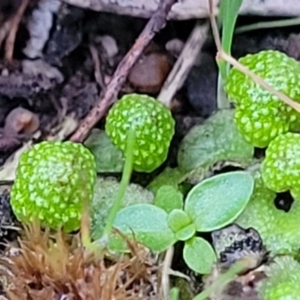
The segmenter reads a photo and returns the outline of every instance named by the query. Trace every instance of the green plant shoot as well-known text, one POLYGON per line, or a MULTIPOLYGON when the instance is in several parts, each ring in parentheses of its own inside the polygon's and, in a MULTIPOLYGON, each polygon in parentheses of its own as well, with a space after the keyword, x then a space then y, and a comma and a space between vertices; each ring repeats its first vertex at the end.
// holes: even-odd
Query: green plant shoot
MULTIPOLYGON (((219 22, 222 26, 222 48, 225 52, 229 54, 231 53, 231 49, 234 30, 239 10, 243 0, 221 0, 220 5, 220 11, 218 16, 219 18, 219 22)), ((229 70, 229 64, 223 60, 218 63, 223 82, 226 80, 229 70)))
MULTIPOLYGON (((220 4, 220 11, 218 16, 219 20, 219 24, 221 24, 222 28, 222 38, 221 45, 222 43, 222 48, 226 53, 231 54, 231 49, 233 36, 235 24, 237 19, 238 13, 243 0, 222 0, 220 4)), ((218 109, 223 109, 230 108, 230 104, 224 91, 223 87, 227 77, 230 67, 228 63, 224 61, 219 61, 218 64, 219 68, 218 83, 218 91, 217 95, 218 109)))
POLYGON ((156 100, 146 95, 131 94, 125 96, 121 99, 111 108, 107 117, 105 130, 112 143, 125 154, 125 162, 119 191, 108 215, 102 237, 99 242, 102 248, 107 246, 108 236, 110 233, 116 216, 122 205, 122 201, 125 195, 126 189, 130 181, 132 170, 143 172, 151 172, 161 165, 167 157, 169 146, 175 130, 175 122, 171 115, 171 112, 162 104, 156 100))
MULTIPOLYGON (((200 237, 196 237, 196 232, 209 232, 218 229, 227 225, 235 220, 245 208, 252 194, 254 186, 254 181, 252 177, 249 173, 242 171, 236 171, 217 175, 203 181, 196 185, 188 194, 186 198, 184 207, 180 209, 181 205, 179 200, 175 207, 168 199, 165 205, 161 205, 161 200, 159 201, 160 207, 150 204, 137 204, 129 206, 119 211, 114 222, 114 227, 121 232, 130 238, 133 238, 150 249, 155 252, 162 252, 179 240, 185 242, 183 253, 184 258, 188 266, 193 270, 202 274, 208 274, 217 258, 212 246, 207 241, 200 237)), ((117 234, 111 234, 109 244, 109 248, 114 251, 128 251, 127 246, 123 239, 117 234)))

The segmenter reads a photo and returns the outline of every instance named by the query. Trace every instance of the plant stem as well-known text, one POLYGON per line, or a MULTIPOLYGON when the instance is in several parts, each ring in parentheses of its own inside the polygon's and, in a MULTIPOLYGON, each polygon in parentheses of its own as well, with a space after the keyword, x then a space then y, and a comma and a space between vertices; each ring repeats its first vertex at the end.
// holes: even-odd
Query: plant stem
POLYGON ((243 261, 239 261, 233 265, 227 272, 222 275, 209 287, 192 299, 195 300, 204 300, 208 298, 216 289, 221 289, 225 287, 237 274, 244 270, 245 270, 245 262, 243 261))
POLYGON ((225 92, 224 89, 223 76, 222 78, 221 72, 219 72, 218 77, 217 95, 217 106, 218 110, 227 109, 231 108, 230 107, 230 102, 229 102, 225 92))
POLYGON ((284 27, 299 25, 300 23, 300 17, 296 17, 290 19, 280 20, 264 22, 260 22, 248 25, 243 26, 236 28, 235 33, 237 34, 244 33, 244 32, 256 30, 269 28, 284 27))
POLYGON ((122 206, 122 201, 126 192, 127 187, 130 181, 132 171, 133 163, 133 152, 135 144, 135 133, 133 129, 130 129, 128 134, 127 136, 127 140, 125 154, 125 162, 123 170, 122 177, 119 188, 118 193, 111 209, 107 218, 106 226, 105 226, 102 238, 106 238, 110 233, 113 226, 113 223, 115 219, 118 212, 122 206))

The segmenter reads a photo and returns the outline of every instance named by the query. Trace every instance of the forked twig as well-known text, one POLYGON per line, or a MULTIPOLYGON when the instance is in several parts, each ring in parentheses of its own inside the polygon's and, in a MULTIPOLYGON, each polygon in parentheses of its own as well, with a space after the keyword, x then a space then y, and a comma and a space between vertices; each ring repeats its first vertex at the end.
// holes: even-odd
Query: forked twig
POLYGON ((70 139, 74 142, 82 142, 86 137, 93 126, 104 116, 108 109, 116 100, 118 94, 130 71, 142 53, 145 48, 153 38, 157 32, 161 30, 165 25, 167 16, 173 4, 179 0, 161 0, 157 10, 150 19, 142 32, 132 47, 119 64, 106 89, 105 93, 99 99, 97 103, 81 123, 77 130, 70 139))

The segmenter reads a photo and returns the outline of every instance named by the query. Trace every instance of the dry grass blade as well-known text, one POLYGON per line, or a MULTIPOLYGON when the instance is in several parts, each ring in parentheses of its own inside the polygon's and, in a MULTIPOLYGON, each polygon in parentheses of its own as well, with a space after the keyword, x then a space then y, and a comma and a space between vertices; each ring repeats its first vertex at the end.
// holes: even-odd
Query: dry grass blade
POLYGON ((68 236, 60 232, 52 236, 48 231, 42 232, 38 223, 26 228, 24 236, 19 242, 19 247, 15 253, 10 252, 0 258, 1 269, 0 274, 6 283, 4 289, 9 299, 29 299, 36 300, 40 299, 91 300, 112 300, 123 300, 146 299, 151 291, 149 288, 153 274, 153 268, 145 256, 130 255, 122 258, 115 262, 101 259, 92 252, 87 251, 82 245, 78 236, 68 236))

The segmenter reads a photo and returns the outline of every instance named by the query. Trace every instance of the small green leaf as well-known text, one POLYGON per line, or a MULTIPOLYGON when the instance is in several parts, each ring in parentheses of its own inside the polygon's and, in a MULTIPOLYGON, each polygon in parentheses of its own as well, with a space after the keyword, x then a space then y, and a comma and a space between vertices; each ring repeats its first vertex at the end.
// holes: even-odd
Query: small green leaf
POLYGON ((124 163, 122 151, 118 149, 114 146, 105 132, 99 129, 93 129, 91 133, 87 139, 84 144, 93 154, 95 156, 96 164, 96 169, 98 173, 117 173, 122 172, 123 165, 124 163))
POLYGON ((254 147, 247 142, 244 139, 239 132, 234 122, 234 110, 222 110, 211 117, 203 124, 193 127, 189 133, 184 138, 179 148, 178 157, 178 164, 180 169, 189 172, 199 168, 203 168, 205 169, 219 161, 230 161, 245 164, 251 163, 253 159, 254 147))
MULTIPOLYGON (((135 204, 127 207, 118 212, 117 216, 114 223, 114 227, 127 236, 133 238, 153 251, 160 252, 165 250, 174 243, 177 241, 174 234, 168 225, 168 214, 163 210, 151 204, 135 204)), ((118 250, 117 248, 112 250, 118 250)))
POLYGON ((188 225, 191 224, 191 221, 189 217, 186 212, 185 212, 181 209, 174 209, 168 216, 168 221, 169 227, 174 231, 172 232, 176 232, 188 225))
POLYGON ((178 231, 175 234, 176 239, 180 241, 185 241, 191 238, 195 235, 196 231, 196 228, 194 224, 192 223, 178 231))
POLYGON ((246 206, 253 192, 254 186, 254 179, 249 173, 241 171, 236 171, 217 175, 203 181, 195 186, 189 193, 186 199, 185 207, 185 211, 193 221, 198 231, 205 232, 216 230, 234 221, 246 206))
POLYGON ((186 240, 192 237, 196 232, 196 230, 195 226, 191 221, 186 213, 181 209, 175 209, 169 214, 168 218, 168 222, 169 226, 175 234, 177 240, 185 241, 186 240))
MULTIPOLYGON (((98 177, 94 189, 94 195, 91 206, 91 235, 94 240, 101 238, 107 217, 114 201, 115 201, 120 185, 120 183, 114 178, 106 178, 98 177)), ((133 204, 144 203, 153 203, 154 197, 153 193, 147 190, 136 184, 132 183, 127 187, 124 199, 123 198, 122 208, 133 204)))
POLYGON ((178 189, 180 184, 183 180, 185 173, 178 168, 174 168, 166 167, 163 171, 163 172, 153 179, 153 181, 146 187, 154 193, 156 193, 159 188, 165 185, 172 186, 176 189, 178 189))
POLYGON ((174 187, 165 185, 159 188, 156 194, 154 202, 154 205, 163 209, 168 213, 175 209, 182 209, 183 207, 183 197, 182 193, 175 189, 174 187))
POLYGON ((169 299, 172 300, 177 300, 179 299, 180 289, 177 287, 173 287, 172 289, 171 287, 169 299))
POLYGON ((217 260, 215 253, 211 245, 207 241, 202 238, 198 237, 194 237, 184 243, 183 256, 186 263, 190 269, 200 274, 209 274, 211 271, 214 262, 218 261, 217 260))

